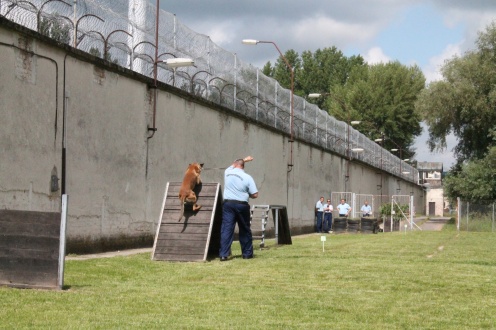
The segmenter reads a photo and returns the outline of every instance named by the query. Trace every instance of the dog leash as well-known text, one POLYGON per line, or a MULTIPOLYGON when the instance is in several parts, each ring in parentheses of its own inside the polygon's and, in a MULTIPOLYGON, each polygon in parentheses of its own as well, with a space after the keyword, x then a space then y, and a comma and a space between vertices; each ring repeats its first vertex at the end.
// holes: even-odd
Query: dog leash
POLYGON ((211 168, 207 168, 203 167, 202 170, 223 170, 227 169, 227 167, 223 167, 211 168))

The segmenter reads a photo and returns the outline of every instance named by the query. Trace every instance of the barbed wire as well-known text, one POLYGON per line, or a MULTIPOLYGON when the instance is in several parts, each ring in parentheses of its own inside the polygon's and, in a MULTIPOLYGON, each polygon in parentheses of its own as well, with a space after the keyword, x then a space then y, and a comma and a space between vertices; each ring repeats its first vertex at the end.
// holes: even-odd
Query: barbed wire
MULTIPOLYGON (((155 46, 155 35, 157 8, 147 0, 0 0, 0 14, 10 20, 38 32, 43 21, 55 22, 68 32, 67 43, 76 48, 96 55, 149 77, 153 77, 155 60, 173 57, 187 57, 194 60, 195 66, 173 70, 157 64, 157 80, 180 88, 202 98, 216 103, 264 124, 269 125, 287 134, 291 135, 291 91, 284 88, 274 79, 266 76, 257 68, 240 60, 236 55, 219 47, 208 36, 195 32, 180 22, 174 14, 159 10, 158 42, 155 46)), ((294 137, 314 144, 349 158, 359 160, 409 181, 418 182, 418 170, 389 152, 346 123, 336 119, 302 97, 294 96, 294 137), (350 151, 359 146, 364 152, 358 153, 350 151)))

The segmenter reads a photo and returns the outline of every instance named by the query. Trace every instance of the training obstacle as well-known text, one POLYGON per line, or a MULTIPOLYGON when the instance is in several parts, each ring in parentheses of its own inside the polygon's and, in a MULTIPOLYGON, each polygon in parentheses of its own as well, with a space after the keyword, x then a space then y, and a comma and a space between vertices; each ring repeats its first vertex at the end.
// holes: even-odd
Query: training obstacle
POLYGON ((0 210, 0 285, 5 286, 21 288, 50 289, 62 289, 63 283, 65 248, 65 232, 67 197, 65 194, 62 198, 62 212, 47 212, 12 210, 0 210))
POLYGON ((220 244, 220 230, 222 219, 222 195, 219 183, 203 183, 196 186, 195 191, 198 199, 197 203, 203 207, 198 211, 193 213, 191 205, 185 204, 184 215, 179 221, 181 204, 178 196, 181 184, 181 182, 168 182, 166 186, 162 208, 157 228, 152 254, 152 260, 163 261, 205 261, 209 255, 217 256, 220 244))
POLYGON ((260 248, 265 248, 265 234, 267 227, 267 221, 269 217, 269 212, 272 211, 272 215, 274 224, 274 236, 276 245, 283 244, 291 245, 292 243, 286 206, 282 205, 253 205, 251 208, 251 213, 252 231, 253 229, 253 221, 258 217, 261 221, 261 236, 253 236, 254 239, 261 239, 260 248))

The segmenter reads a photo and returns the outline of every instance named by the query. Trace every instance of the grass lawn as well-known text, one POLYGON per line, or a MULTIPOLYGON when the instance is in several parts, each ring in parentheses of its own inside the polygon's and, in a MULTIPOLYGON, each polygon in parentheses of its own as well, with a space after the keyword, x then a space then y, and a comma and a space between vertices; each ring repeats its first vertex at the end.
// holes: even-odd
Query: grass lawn
POLYGON ((323 253, 321 238, 317 234, 293 238, 293 245, 274 247, 269 239, 269 248, 262 251, 255 251, 256 257, 250 260, 241 259, 238 241, 233 244, 234 259, 221 263, 218 259, 203 263, 161 262, 150 260, 150 254, 87 260, 70 260, 66 262, 65 280, 66 290, 58 291, 0 288, 0 328, 103 329, 155 328, 160 329, 250 329, 270 328, 293 329, 496 329, 496 237, 494 233, 455 232, 453 224, 441 232, 385 233, 374 235, 328 235, 323 253))

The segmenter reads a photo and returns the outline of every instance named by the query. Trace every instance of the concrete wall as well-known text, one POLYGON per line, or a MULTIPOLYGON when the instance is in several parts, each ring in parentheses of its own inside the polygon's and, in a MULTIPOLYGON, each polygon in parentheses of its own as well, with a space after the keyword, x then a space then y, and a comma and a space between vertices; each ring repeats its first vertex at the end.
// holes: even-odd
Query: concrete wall
MULTIPOLYGON (((156 131, 153 135, 147 128, 153 126, 153 82, 147 78, 68 47, 62 46, 0 18, 0 102, 1 118, 0 145, 3 160, 0 170, 0 209, 55 211, 60 209, 60 194, 65 191, 69 197, 68 225, 67 229, 69 250, 98 245, 102 248, 129 244, 144 245, 152 243, 167 181, 180 181, 188 164, 196 161, 205 163, 206 168, 202 175, 204 182, 223 182, 223 170, 217 169, 230 165, 235 158, 251 155, 256 159, 245 168, 256 180, 261 194, 256 204, 286 204, 293 234, 313 230, 315 202, 320 195, 330 196, 331 191, 351 191, 363 194, 378 194, 378 185, 382 182, 382 195, 396 194, 398 190, 420 196, 423 192, 419 187, 384 174, 381 179, 380 170, 353 161, 349 165, 350 178, 346 180, 348 160, 301 141, 289 142, 289 137, 273 129, 242 117, 231 111, 167 85, 159 84, 156 117, 156 131), (58 176, 61 189, 51 193, 49 181, 53 172, 58 176), (288 171, 292 147, 294 166, 288 171)), ((417 198, 418 210, 425 209, 422 198, 417 198)))

